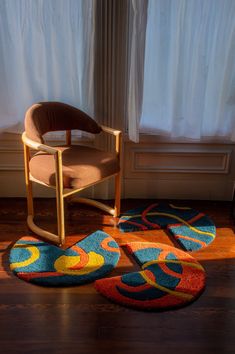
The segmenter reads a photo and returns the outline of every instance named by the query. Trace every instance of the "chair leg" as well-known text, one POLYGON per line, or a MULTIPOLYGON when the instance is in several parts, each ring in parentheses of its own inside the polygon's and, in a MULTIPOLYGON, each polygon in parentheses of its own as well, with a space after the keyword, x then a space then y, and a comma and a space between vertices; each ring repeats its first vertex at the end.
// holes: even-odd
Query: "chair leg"
POLYGON ((29 180, 28 184, 26 186, 27 200, 28 216, 32 216, 33 219, 34 215, 34 210, 33 199, 32 182, 29 180))
POLYGON ((63 197, 61 202, 61 200, 60 195, 58 199, 59 201, 59 207, 57 208, 59 216, 58 222, 59 230, 59 235, 56 235, 41 228, 36 225, 33 220, 34 216, 33 196, 32 181, 30 180, 29 167, 29 159, 30 157, 29 152, 29 148, 24 143, 24 151, 25 173, 26 192, 27 198, 27 208, 28 212, 27 219, 27 224, 30 229, 36 234, 39 236, 43 237, 57 244, 63 244, 65 239, 64 234, 64 220, 63 216, 64 212, 63 203, 63 197))
POLYGON ((120 206, 121 190, 121 173, 119 172, 115 177, 115 198, 114 213, 114 217, 116 217, 120 215, 120 206))
POLYGON ((62 192, 60 188, 57 188, 56 195, 57 214, 57 224, 58 234, 60 242, 60 245, 63 245, 65 242, 65 232, 64 213, 64 200, 62 192))
POLYGON ((30 154, 29 147, 24 144, 24 157, 25 175, 26 192, 27 198, 27 203, 28 215, 32 215, 32 218, 34 213, 33 207, 32 188, 32 182, 30 181, 29 172, 29 164, 30 154))
MULTIPOLYGON (((58 226, 59 224, 59 219, 60 221, 60 230, 57 235, 50 232, 41 228, 35 224, 33 219, 34 217, 33 197, 32 186, 32 181, 29 180, 27 184, 26 185, 27 201, 28 209, 27 224, 30 229, 31 230, 37 235, 47 239, 59 245, 63 245, 65 240, 64 234, 63 219, 63 207, 62 210, 59 208, 60 212, 60 216, 58 220, 58 226)), ((58 218, 58 213, 57 216, 58 218)))
POLYGON ((63 245, 65 242, 65 234, 64 213, 64 205, 63 186, 63 182, 62 161, 62 154, 59 150, 58 152, 55 156, 56 178, 56 196, 57 214, 57 218, 58 234, 60 242, 60 245, 63 245))
POLYGON ((34 218, 33 203, 32 183, 30 180, 29 182, 26 186, 27 195, 28 209, 27 224, 30 229, 31 230, 37 235, 47 239, 60 246, 64 245, 65 239, 64 220, 64 216, 63 199, 61 204, 57 202, 57 217, 58 231, 58 235, 55 234, 41 228, 35 224, 33 218, 34 218))

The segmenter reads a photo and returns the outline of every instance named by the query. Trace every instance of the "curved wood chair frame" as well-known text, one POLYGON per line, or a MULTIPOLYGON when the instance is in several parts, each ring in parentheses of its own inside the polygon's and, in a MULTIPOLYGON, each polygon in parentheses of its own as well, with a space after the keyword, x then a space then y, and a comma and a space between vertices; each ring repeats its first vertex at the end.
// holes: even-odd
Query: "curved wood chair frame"
MULTIPOLYGON (((38 143, 28 138, 25 132, 22 135, 22 139, 24 147, 24 154, 25 176, 27 199, 28 214, 27 219, 27 224, 30 229, 38 235, 51 241, 61 246, 65 243, 65 233, 64 210, 64 199, 69 196, 79 192, 82 190, 99 183, 111 177, 111 175, 97 182, 79 189, 71 189, 63 188, 62 161, 63 156, 62 151, 54 147, 38 143), (58 235, 41 228, 34 223, 34 212, 33 199, 32 182, 35 182, 56 190, 57 221, 57 229, 58 235), (34 178, 30 173, 29 167, 30 155, 30 149, 41 151, 54 155, 56 178, 56 186, 50 186, 34 178)), ((85 203, 101 209, 116 217, 120 214, 121 175, 121 169, 118 173, 114 174, 115 178, 115 202, 113 208, 100 202, 86 198, 76 198, 75 202, 85 203)), ((121 131, 113 129, 109 127, 101 126, 103 132, 113 135, 115 138, 115 151, 120 164, 121 152, 121 131)), ((71 146, 71 131, 66 131, 66 144, 71 146)))

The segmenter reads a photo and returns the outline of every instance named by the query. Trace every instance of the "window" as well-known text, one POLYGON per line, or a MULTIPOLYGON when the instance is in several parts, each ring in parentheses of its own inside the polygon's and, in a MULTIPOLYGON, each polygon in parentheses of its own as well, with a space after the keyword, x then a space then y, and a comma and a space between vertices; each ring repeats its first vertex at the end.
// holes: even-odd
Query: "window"
POLYGON ((142 112, 140 122, 140 133, 157 134, 173 137, 184 137, 194 139, 199 139, 203 137, 221 137, 235 140, 235 2, 231 0, 148 0, 148 6, 145 55, 143 89, 143 97, 142 112))

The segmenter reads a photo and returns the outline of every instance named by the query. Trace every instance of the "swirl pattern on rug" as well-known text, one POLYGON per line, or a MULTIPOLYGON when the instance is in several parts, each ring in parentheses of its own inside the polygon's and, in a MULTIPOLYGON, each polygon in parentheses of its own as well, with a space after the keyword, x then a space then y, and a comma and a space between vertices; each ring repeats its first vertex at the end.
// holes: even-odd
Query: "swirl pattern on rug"
POLYGON ((112 237, 105 233, 98 230, 81 241, 69 248, 64 250, 54 245, 44 242, 32 237, 23 237, 16 242, 10 252, 9 260, 11 271, 21 279, 38 285, 49 286, 64 286, 77 285, 93 281, 104 276, 114 268, 118 262, 120 257, 120 250, 118 245, 112 237))
POLYGON ((178 207, 171 204, 155 203, 150 205, 132 209, 121 215, 118 226, 122 232, 142 231, 154 229, 160 229, 165 228, 183 249, 187 251, 195 251, 205 247, 211 243, 215 239, 216 229, 214 223, 208 216, 191 208, 183 207, 178 207))
POLYGON ((135 259, 141 267, 141 271, 126 274, 109 278, 100 279, 95 282, 95 287, 101 294, 119 304, 143 310, 162 310, 182 306, 192 302, 200 295, 205 286, 205 272, 202 266, 190 255, 180 250, 170 246, 159 243, 141 242, 133 242, 127 244, 127 250, 135 259))

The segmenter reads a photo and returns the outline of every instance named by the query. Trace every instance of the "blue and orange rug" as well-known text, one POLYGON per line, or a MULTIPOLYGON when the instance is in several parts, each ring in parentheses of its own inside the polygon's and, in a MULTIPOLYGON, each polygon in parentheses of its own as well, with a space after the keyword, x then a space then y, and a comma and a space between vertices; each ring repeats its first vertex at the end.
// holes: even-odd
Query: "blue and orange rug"
POLYGON ((149 242, 130 242, 126 244, 127 251, 139 265, 141 269, 139 271, 108 278, 104 278, 118 263, 120 256, 119 246, 111 236, 99 230, 85 238, 66 250, 32 237, 23 237, 15 243, 10 252, 10 267, 14 274, 21 279, 38 285, 60 287, 78 285, 94 281, 95 289, 109 299, 119 304, 141 310, 159 311, 183 306, 190 303, 200 296, 205 286, 205 272, 202 266, 190 255, 183 251, 195 251, 207 246, 214 240, 216 231, 213 221, 206 215, 190 208, 176 206, 171 204, 153 203, 154 204, 133 209, 123 214, 119 220, 119 229, 123 232, 141 231, 165 228, 183 250, 165 244, 149 242))
POLYGON ((126 274, 119 276, 97 280, 95 283, 96 290, 109 299, 122 305, 135 308, 141 310, 163 310, 183 306, 195 300, 202 292, 205 286, 205 272, 202 266, 190 255, 183 251, 170 246, 158 243, 142 242, 133 242, 127 244, 127 251, 131 254, 141 267, 141 271, 126 274))
POLYGON ((156 229, 166 229, 169 233, 185 251, 195 251, 205 247, 214 240, 216 232, 215 226, 212 220, 206 215, 188 207, 178 207, 171 204, 159 203, 153 203, 153 204, 132 209, 121 215, 118 226, 122 232, 127 232, 142 231, 156 229))
POLYGON ((16 242, 11 250, 9 259, 10 263, 10 267, 14 274, 21 279, 38 285, 47 286, 66 286, 79 285, 85 283, 94 281, 104 276, 114 268, 118 262, 120 257, 120 253, 119 246, 111 236, 101 231, 95 232, 66 250, 60 248, 32 237, 23 237, 16 242))

